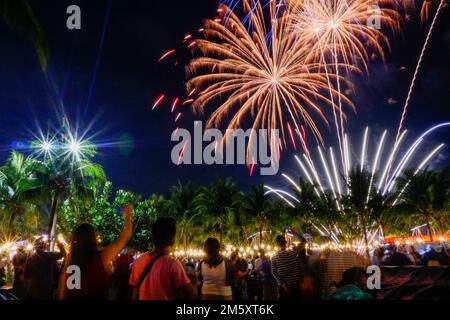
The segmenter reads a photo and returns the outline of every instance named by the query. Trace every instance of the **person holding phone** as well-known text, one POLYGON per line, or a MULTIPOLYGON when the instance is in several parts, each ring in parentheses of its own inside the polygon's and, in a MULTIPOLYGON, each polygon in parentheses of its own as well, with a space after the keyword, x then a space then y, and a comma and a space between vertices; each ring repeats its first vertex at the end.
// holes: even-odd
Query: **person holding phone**
POLYGON ((124 225, 119 237, 116 241, 100 250, 99 248, 94 227, 90 224, 84 223, 77 227, 74 231, 71 244, 70 255, 61 274, 59 283, 58 298, 63 300, 84 299, 106 299, 108 294, 109 280, 109 272, 112 262, 115 258, 125 246, 130 238, 132 233, 132 226, 133 206, 128 204, 123 207, 124 225), (69 289, 67 285, 68 274, 66 269, 70 266, 75 266, 79 268, 81 275, 81 288, 75 288, 69 289))

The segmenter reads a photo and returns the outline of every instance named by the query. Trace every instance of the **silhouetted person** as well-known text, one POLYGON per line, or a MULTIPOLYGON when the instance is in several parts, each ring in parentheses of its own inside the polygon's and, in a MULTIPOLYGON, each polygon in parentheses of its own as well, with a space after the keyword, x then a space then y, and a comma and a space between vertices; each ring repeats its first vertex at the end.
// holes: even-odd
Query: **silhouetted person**
POLYGON ((233 271, 231 265, 220 253, 220 242, 215 238, 208 238, 204 244, 205 258, 200 262, 199 269, 199 276, 201 283, 201 300, 232 300, 232 293, 233 271))
POLYGON ((109 286, 110 267, 112 262, 126 244, 131 236, 132 230, 132 222, 133 206, 127 205, 123 207, 124 225, 118 239, 114 242, 101 250, 99 250, 94 227, 89 224, 82 224, 75 229, 72 237, 70 255, 61 275, 59 283, 58 299, 75 300, 92 299, 102 300, 107 298, 109 286), (67 286, 67 268, 70 266, 78 266, 81 274, 81 288, 75 288, 69 289, 67 286))
POLYGON ((266 255, 264 250, 261 255, 261 259, 260 264, 256 267, 256 271, 261 273, 262 277, 263 295, 263 300, 276 300, 278 297, 277 282, 273 276, 272 271, 271 262, 270 258, 266 255))
POLYGON ((131 297, 130 292, 131 292, 130 287, 128 283, 131 272, 131 264, 133 263, 134 259, 132 254, 128 252, 129 253, 122 253, 114 260, 113 265, 114 271, 112 277, 112 282, 114 290, 114 300, 127 300, 131 297))
POLYGON ((382 265, 389 266, 399 266, 412 265, 412 261, 409 259, 407 255, 398 251, 396 246, 391 246, 389 250, 389 255, 385 256, 382 262, 382 265))
POLYGON ((410 245, 409 249, 408 256, 411 261, 413 265, 419 265, 421 260, 421 255, 416 251, 414 246, 412 245, 410 245))
POLYGON ((63 245, 58 240, 56 243, 60 252, 47 252, 45 251, 48 245, 42 238, 37 238, 34 243, 34 248, 35 252, 28 259, 25 266, 24 275, 24 282, 26 290, 27 299, 38 300, 52 300, 54 297, 54 292, 57 286, 58 281, 59 269, 57 261, 65 257, 66 253, 63 245))
POLYGON ((245 278, 249 275, 248 269, 248 265, 246 260, 240 257, 237 250, 230 255, 231 264, 233 271, 234 280, 233 281, 233 300, 243 300, 244 291, 245 283, 245 278))
POLYGON ((22 246, 18 251, 13 257, 12 262, 14 269, 14 274, 13 291, 16 296, 21 300, 26 299, 25 274, 25 268, 28 257, 28 252, 27 254, 22 246))
POLYGON ((187 275, 181 262, 175 258, 169 255, 175 243, 176 233, 176 223, 174 219, 170 218, 159 218, 152 226, 152 233, 155 249, 151 252, 144 253, 133 263, 129 284, 134 287, 133 292, 133 299, 144 300, 176 300, 174 299, 187 300, 196 297, 196 288, 187 275))
POLYGON ((293 251, 288 251, 286 239, 283 235, 277 235, 276 242, 280 250, 276 253, 272 259, 272 273, 279 286, 279 292, 280 300, 290 300, 299 299, 299 286, 301 278, 300 263, 296 253, 293 251))

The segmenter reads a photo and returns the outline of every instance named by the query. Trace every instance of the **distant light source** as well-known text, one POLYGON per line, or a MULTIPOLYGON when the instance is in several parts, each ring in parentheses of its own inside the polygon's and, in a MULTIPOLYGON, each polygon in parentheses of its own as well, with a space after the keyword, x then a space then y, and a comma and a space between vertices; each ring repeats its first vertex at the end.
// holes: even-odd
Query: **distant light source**
POLYGON ((78 154, 80 151, 81 147, 79 142, 75 141, 71 141, 68 147, 71 153, 76 154, 78 154))
POLYGON ((49 142, 43 142, 41 145, 41 149, 44 151, 49 152, 52 148, 53 147, 51 143, 49 142))

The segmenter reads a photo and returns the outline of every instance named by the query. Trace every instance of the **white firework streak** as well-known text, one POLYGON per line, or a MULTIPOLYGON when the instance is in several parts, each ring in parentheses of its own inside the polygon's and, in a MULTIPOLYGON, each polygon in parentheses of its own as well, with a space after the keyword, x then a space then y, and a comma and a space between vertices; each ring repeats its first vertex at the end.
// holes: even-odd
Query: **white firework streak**
MULTIPOLYGON (((381 173, 380 178, 375 187, 375 191, 379 194, 384 195, 395 187, 395 183, 413 159, 419 158, 418 153, 426 137, 441 128, 450 126, 450 122, 445 122, 432 127, 426 131, 410 145, 406 148, 404 153, 400 153, 401 148, 404 143, 407 131, 403 131, 399 137, 395 142, 390 152, 384 155, 382 150, 385 148, 388 131, 384 131, 378 143, 375 147, 375 155, 373 160, 369 164, 368 155, 370 150, 369 135, 369 128, 365 129, 363 137, 359 162, 356 166, 359 164, 361 170, 367 170, 370 172, 371 186, 375 176, 379 172, 381 173), (395 170, 390 175, 389 171, 392 166, 395 166, 395 170)), ((319 196, 326 194, 320 178, 322 176, 331 191, 336 201, 338 210, 341 210, 342 207, 339 201, 341 197, 341 191, 346 189, 346 196, 350 191, 348 187, 348 173, 351 169, 350 154, 351 148, 348 136, 345 133, 343 143, 344 153, 341 165, 344 171, 341 175, 338 171, 338 164, 334 155, 333 149, 329 147, 329 155, 328 160, 320 145, 318 148, 318 152, 323 171, 322 175, 316 170, 316 166, 312 158, 303 153, 303 162, 299 155, 294 156, 300 168, 300 176, 306 177, 307 181, 315 186, 314 191, 319 196)), ((440 144, 431 151, 422 159, 416 159, 420 162, 413 175, 415 175, 434 159, 437 154, 444 148, 445 144, 440 144)), ((266 193, 275 194, 292 207, 296 206, 289 200, 292 200, 298 204, 299 200, 294 195, 287 191, 271 188, 273 187, 265 186, 269 191, 266 193)), ((288 182, 290 187, 295 189, 301 192, 301 188, 291 176, 284 173, 282 175, 288 182)), ((341 233, 339 228, 335 227, 335 233, 322 226, 321 234, 325 231, 334 241, 337 240, 336 234, 341 233)), ((397 204, 400 200, 403 192, 409 182, 399 193, 394 203, 397 204)), ((367 202, 369 199, 371 190, 369 188, 368 193, 367 202)))

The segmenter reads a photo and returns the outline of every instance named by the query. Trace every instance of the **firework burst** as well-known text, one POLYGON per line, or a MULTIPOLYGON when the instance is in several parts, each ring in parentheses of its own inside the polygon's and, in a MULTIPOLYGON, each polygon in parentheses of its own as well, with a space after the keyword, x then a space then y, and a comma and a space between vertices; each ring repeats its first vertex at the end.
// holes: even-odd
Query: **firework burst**
POLYGON ((389 40, 382 29, 396 31, 400 28, 400 16, 397 11, 389 7, 392 1, 377 1, 376 3, 372 0, 329 0, 325 1, 317 0, 312 1, 304 0, 291 0, 290 5, 290 11, 293 18, 293 29, 297 30, 299 35, 311 49, 308 55, 309 59, 326 63, 327 57, 332 57, 333 62, 341 60, 347 65, 361 65, 367 73, 370 53, 375 54, 384 60, 386 48, 389 48, 389 40))
MULTIPOLYGON (((290 0, 288 4, 289 11, 293 18, 291 28, 302 40, 305 45, 311 48, 307 57, 307 61, 315 61, 324 66, 332 66, 331 70, 324 69, 331 89, 331 81, 330 74, 334 74, 336 78, 335 88, 341 93, 340 73, 348 74, 351 70, 345 66, 361 66, 363 71, 368 72, 368 63, 370 58, 369 53, 377 55, 384 61, 384 50, 389 47, 388 37, 383 33, 381 27, 392 30, 398 30, 400 17, 397 11, 389 8, 390 1, 380 1, 376 3, 371 0, 329 0, 325 1, 317 0, 290 0)), ((333 114, 336 132, 338 140, 341 159, 345 166, 344 146, 344 116, 342 102, 338 94, 339 118, 333 108, 333 114)), ((329 96, 334 104, 333 96, 329 96)))
MULTIPOLYGON (((304 138, 302 126, 309 128, 317 140, 322 144, 323 140, 316 121, 319 117, 328 125, 326 107, 337 110, 338 106, 333 101, 341 100, 346 106, 353 107, 351 101, 330 85, 330 81, 345 81, 337 75, 329 75, 324 71, 328 66, 322 62, 307 61, 311 49, 301 43, 288 26, 292 23, 290 15, 285 12, 273 1, 264 9, 259 1, 245 0, 241 2, 246 16, 247 26, 226 6, 221 6, 218 11, 220 18, 206 21, 204 28, 205 39, 197 40, 195 47, 202 56, 193 59, 188 66, 187 92, 196 89, 200 93, 191 106, 197 112, 204 113, 207 105, 214 101, 220 101, 221 105, 214 110, 207 123, 207 127, 218 127, 229 118, 228 129, 240 128, 249 116, 253 120, 252 129, 265 128, 269 130, 280 129, 283 143, 286 147, 285 132, 294 131, 304 147, 304 138)), ((353 69, 349 64, 346 68, 353 69)))

